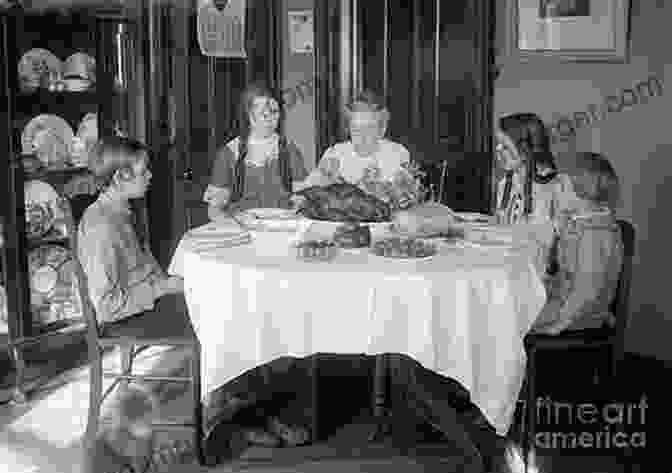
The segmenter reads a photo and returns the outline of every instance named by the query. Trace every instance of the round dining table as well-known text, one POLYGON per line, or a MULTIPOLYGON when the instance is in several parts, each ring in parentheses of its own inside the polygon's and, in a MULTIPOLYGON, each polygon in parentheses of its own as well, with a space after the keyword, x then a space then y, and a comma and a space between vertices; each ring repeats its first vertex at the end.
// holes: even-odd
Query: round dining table
POLYGON ((472 400, 501 435, 505 435, 512 421, 525 370, 524 337, 545 303, 546 294, 535 259, 538 250, 528 240, 509 245, 483 245, 465 240, 434 240, 438 252, 429 258, 413 259, 388 258, 375 255, 369 249, 341 250, 330 261, 301 260, 293 246, 296 232, 251 230, 246 237, 236 236, 237 221, 212 223, 185 233, 174 254, 168 273, 184 277, 185 295, 190 317, 201 344, 201 371, 203 400, 207 403, 208 394, 249 370, 283 356, 304 357, 318 353, 379 354, 398 353, 409 356, 430 370, 458 381, 470 392, 472 400))

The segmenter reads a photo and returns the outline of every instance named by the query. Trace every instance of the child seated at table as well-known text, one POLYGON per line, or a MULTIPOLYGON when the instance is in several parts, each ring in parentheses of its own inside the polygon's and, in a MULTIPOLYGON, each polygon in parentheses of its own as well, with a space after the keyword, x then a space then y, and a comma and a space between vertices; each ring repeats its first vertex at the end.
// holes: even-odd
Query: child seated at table
POLYGON ((619 187, 617 175, 607 158, 595 153, 580 153, 577 165, 577 170, 571 178, 576 196, 572 209, 564 212, 557 225, 557 271, 546 279, 548 301, 531 329, 535 333, 557 334, 565 330, 575 330, 600 327, 604 324, 614 324, 614 316, 609 311, 609 306, 615 296, 623 258, 622 238, 613 213, 618 201, 619 187))
POLYGON ((241 128, 238 136, 219 149, 213 165, 211 180, 204 193, 203 200, 208 203, 208 215, 212 221, 231 212, 258 207, 272 207, 289 208, 293 205, 290 196, 297 182, 306 178, 307 173, 301 152, 297 146, 278 131, 282 129, 283 110, 280 106, 280 102, 269 89, 255 82, 246 88, 241 95, 239 124, 241 128))
POLYGON ((143 145, 129 138, 111 137, 100 141, 92 152, 89 165, 102 190, 97 200, 86 209, 78 226, 77 254, 87 279, 89 293, 99 322, 112 322, 153 309, 157 300, 163 296, 183 293, 182 278, 167 275, 159 265, 147 246, 140 243, 134 227, 130 200, 144 197, 151 179, 148 155, 143 145))
POLYGON ((544 124, 538 116, 528 113, 520 113, 502 117, 499 121, 499 127, 496 133, 496 154, 498 163, 505 173, 497 184, 496 201, 497 205, 496 214, 500 222, 506 224, 515 224, 523 221, 527 213, 536 221, 553 221, 556 214, 567 208, 572 196, 570 179, 566 174, 558 173, 553 155, 550 150, 550 140, 544 124), (528 182, 529 168, 534 161, 536 169, 530 170, 533 174, 528 182))

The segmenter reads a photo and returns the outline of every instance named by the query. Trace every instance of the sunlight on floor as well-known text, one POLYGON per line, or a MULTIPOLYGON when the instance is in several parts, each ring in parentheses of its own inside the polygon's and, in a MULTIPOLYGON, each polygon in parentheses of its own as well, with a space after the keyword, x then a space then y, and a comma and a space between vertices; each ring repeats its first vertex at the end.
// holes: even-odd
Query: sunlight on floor
MULTIPOLYGON (((65 373, 49 382, 33 398, 28 406, 4 406, 8 413, 1 416, 14 418, 4 423, 0 438, 0 471, 10 473, 27 473, 50 470, 38 468, 50 464, 51 458, 39 458, 54 455, 62 456, 66 454, 70 457, 70 461, 77 461, 71 456, 76 455, 86 425, 89 390, 89 374, 88 365, 65 373), (13 412, 18 412, 19 416, 13 417, 13 412)), ((173 371, 179 366, 185 356, 183 352, 162 347, 156 347, 143 352, 134 364, 134 371, 164 373, 173 371)), ((113 352, 106 356, 104 362, 105 369, 119 369, 119 356, 113 352)), ((103 418, 114 406, 114 395, 103 406, 103 418)), ((111 385, 111 380, 103 380, 104 389, 111 385)), ((69 473, 75 471, 75 465, 70 463, 69 473)))

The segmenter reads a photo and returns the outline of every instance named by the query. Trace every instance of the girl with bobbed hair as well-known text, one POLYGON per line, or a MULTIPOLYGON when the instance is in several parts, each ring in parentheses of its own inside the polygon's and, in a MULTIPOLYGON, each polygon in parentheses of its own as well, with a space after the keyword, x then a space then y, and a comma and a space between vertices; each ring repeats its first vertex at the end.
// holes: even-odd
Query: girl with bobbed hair
POLYGON ((618 178, 612 166, 604 156, 596 153, 579 153, 575 171, 571 177, 576 195, 572 208, 565 211, 558 222, 557 272, 546 279, 548 301, 533 326, 532 331, 554 335, 566 330, 575 330, 599 327, 604 324, 612 325, 616 321, 608 308, 615 296, 623 259, 623 247, 621 233, 614 214, 620 198, 620 190, 618 178))
POLYGON ((238 136, 219 149, 214 162, 210 182, 205 191, 203 198, 209 205, 209 217, 214 219, 232 212, 258 207, 288 208, 292 206, 290 197, 298 181, 304 180, 307 174, 303 157, 298 147, 282 133, 284 114, 279 97, 261 82, 254 82, 246 87, 240 99, 238 136))
POLYGON ((496 132, 496 160, 506 175, 497 183, 496 202, 496 214, 501 223, 515 224, 529 216, 538 220, 555 220, 559 212, 569 206, 572 199, 572 187, 569 177, 565 174, 557 172, 557 167, 550 149, 550 139, 544 124, 537 115, 530 113, 519 113, 502 117, 499 121, 499 126, 496 132))

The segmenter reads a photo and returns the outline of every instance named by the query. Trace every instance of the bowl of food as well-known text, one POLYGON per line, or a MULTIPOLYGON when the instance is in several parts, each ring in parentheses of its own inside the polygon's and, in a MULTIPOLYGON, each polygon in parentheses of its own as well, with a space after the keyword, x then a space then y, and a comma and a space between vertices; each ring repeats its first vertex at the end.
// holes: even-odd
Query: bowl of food
POLYGON ((295 246, 296 252, 298 258, 306 260, 323 261, 328 261, 334 258, 337 253, 337 246, 333 241, 323 240, 310 240, 298 242, 295 246))
POLYGON ((437 248, 432 242, 417 238, 395 237, 390 237, 374 242, 371 249, 371 253, 377 256, 388 258, 411 260, 426 259, 431 258, 437 254, 437 248))

